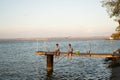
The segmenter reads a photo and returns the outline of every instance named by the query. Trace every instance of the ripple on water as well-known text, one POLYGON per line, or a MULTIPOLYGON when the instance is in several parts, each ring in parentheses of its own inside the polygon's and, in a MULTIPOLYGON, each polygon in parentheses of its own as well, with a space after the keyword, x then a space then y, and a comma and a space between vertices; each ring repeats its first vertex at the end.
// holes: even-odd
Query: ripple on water
MULTIPOLYGON (((36 41, 20 41, 14 40, 16 41, 0 41, 0 80, 91 80, 89 79, 97 80, 109 80, 109 78, 111 74, 111 70, 106 66, 109 64, 105 64, 104 60, 101 58, 80 57, 72 57, 72 60, 70 60, 66 57, 61 56, 60 58, 62 58, 60 61, 56 59, 55 58, 54 66, 54 70, 53 75, 49 76, 47 76, 46 69, 46 56, 39 56, 35 54, 36 48, 36 41)), ((88 41, 80 40, 66 40, 54 41, 50 40, 52 41, 47 41, 49 42, 48 46, 49 50, 53 50, 56 43, 59 43, 60 45, 61 51, 65 51, 68 49, 66 47, 70 41, 75 51, 77 48, 81 52, 86 52, 86 48, 89 49, 90 42, 91 44, 91 48, 92 52, 98 52, 96 53, 103 52, 111 52, 112 50, 110 43, 111 43, 110 41, 106 40, 93 40, 95 41, 87 40, 88 41), (78 45, 79 44, 81 45, 78 45)), ((46 50, 42 48, 45 47, 44 41, 39 41, 39 49, 42 50, 46 50)), ((119 41, 113 41, 115 45, 115 49, 119 48, 119 45, 120 47, 119 41)))
MULTIPOLYGON (((102 64, 104 63, 104 60, 101 58, 97 58, 81 57, 73 57, 73 59, 71 60, 66 59, 68 58, 64 58, 63 60, 56 64, 54 64, 54 71, 52 77, 49 77, 49 79, 56 80, 56 79, 59 80, 109 80, 109 78, 111 74, 109 69, 108 69, 106 64, 102 64)), ((46 78, 45 76, 44 78, 46 78)))

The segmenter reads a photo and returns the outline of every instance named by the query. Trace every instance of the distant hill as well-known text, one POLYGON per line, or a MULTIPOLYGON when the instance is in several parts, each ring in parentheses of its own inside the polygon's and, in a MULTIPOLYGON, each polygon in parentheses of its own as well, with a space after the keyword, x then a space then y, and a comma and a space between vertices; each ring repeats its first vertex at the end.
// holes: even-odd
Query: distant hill
POLYGON ((40 37, 36 38, 38 37, 34 38, 3 38, 5 39, 1 38, 0 40, 55 40, 68 39, 108 39, 108 36, 82 36, 78 37, 72 36, 68 36, 70 37, 53 37, 39 38, 40 37))

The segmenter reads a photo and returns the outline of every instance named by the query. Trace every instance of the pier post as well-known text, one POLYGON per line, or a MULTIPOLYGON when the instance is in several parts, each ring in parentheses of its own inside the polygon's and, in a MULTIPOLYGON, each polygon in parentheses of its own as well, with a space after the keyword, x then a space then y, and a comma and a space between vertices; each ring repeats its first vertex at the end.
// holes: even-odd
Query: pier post
POLYGON ((46 62, 47 64, 46 65, 46 69, 48 74, 52 74, 53 70, 53 59, 54 57, 53 56, 55 55, 51 54, 47 54, 47 58, 46 62))

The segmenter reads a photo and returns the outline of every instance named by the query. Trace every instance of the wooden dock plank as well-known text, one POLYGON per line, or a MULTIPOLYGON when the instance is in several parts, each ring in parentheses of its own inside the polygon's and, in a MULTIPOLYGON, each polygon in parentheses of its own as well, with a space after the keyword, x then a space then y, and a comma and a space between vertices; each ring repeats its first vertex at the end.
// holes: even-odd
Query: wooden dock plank
MULTIPOLYGON (((76 54, 74 52, 72 56, 80 56, 93 57, 99 57, 104 58, 109 57, 113 57, 113 54, 111 53, 84 53, 76 54)), ((37 51, 36 54, 41 55, 45 55, 49 54, 50 55, 54 55, 54 52, 49 52, 41 51, 37 51)), ((61 54, 59 55, 63 56, 67 56, 67 52, 61 52, 61 54)))

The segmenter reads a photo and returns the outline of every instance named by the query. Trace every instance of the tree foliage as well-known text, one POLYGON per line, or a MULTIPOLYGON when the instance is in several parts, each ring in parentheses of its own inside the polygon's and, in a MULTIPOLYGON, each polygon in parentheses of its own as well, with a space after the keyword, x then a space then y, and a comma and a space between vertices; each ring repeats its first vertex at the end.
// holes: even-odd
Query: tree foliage
POLYGON ((107 8, 107 11, 111 18, 112 17, 116 17, 119 21, 120 17, 120 0, 102 0, 102 6, 107 8))

